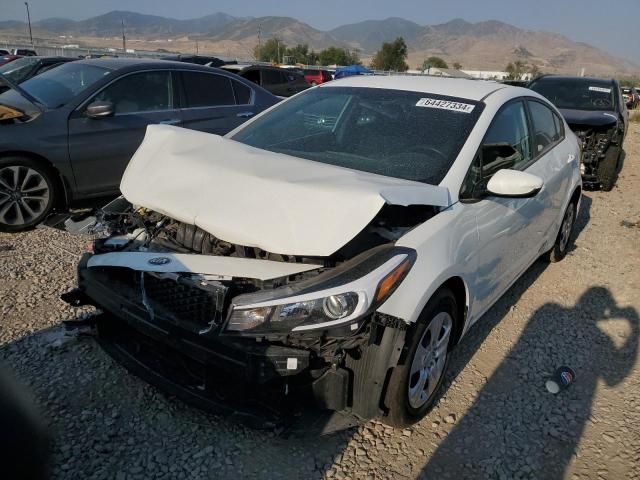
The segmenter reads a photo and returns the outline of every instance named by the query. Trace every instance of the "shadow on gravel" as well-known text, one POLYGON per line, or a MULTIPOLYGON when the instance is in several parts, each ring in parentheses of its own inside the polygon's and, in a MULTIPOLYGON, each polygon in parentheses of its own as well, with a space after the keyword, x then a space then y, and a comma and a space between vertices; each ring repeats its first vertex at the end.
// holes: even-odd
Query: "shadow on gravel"
POLYGON ((574 226, 573 235, 574 242, 571 242, 568 252, 569 253, 575 250, 576 248, 575 240, 579 238, 584 229, 586 228, 590 221, 591 217, 590 213, 591 207, 593 200, 588 196, 582 194, 580 205, 580 209, 576 218, 574 226))
MULTIPOLYGON (((420 478, 533 478, 564 479, 590 415, 598 381, 602 381, 608 386, 615 386, 625 379, 636 362, 640 332, 640 321, 636 309, 618 307, 607 288, 593 286, 583 294, 572 309, 553 303, 545 304, 533 314, 518 341, 489 379, 466 414, 439 446, 423 470, 420 478), (545 380, 561 365, 569 365, 576 373, 575 383, 555 396, 545 390, 545 380), (609 319, 624 320, 627 333, 615 342, 598 325, 609 319)), ((611 441, 615 441, 615 431, 610 433, 611 441)))
POLYGON ((176 398, 165 395, 127 372, 107 355, 90 335, 66 335, 62 325, 33 333, 8 344, 0 345, 0 364, 10 370, 23 387, 32 393, 36 407, 45 423, 52 440, 51 459, 51 479, 129 480, 166 479, 285 479, 300 478, 319 479, 345 451, 353 430, 319 438, 281 438, 272 432, 253 430, 219 415, 211 414, 191 407, 176 398))

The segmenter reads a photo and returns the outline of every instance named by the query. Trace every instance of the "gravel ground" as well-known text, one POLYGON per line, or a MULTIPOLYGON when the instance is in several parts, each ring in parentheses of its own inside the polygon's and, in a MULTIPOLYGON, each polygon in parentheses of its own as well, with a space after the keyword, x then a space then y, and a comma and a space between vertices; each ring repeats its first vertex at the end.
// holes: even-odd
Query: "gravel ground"
POLYGON ((90 337, 64 336, 61 321, 91 314, 67 307, 57 297, 74 286, 76 261, 87 240, 46 229, 15 235, 0 234, 0 358, 31 391, 54 436, 52 478, 61 479, 330 478, 451 478, 638 479, 640 474, 640 367, 638 360, 640 289, 640 125, 634 124, 627 139, 625 165, 616 189, 610 193, 588 192, 583 199, 575 248, 561 264, 535 264, 474 328, 455 351, 447 378, 448 389, 429 416, 409 430, 395 430, 373 421, 362 427, 322 438, 284 439, 267 432, 253 431, 218 416, 208 415, 162 394, 131 375, 109 358, 90 337), (577 373, 573 387, 555 396, 545 392, 545 379, 559 365, 570 365, 577 373))

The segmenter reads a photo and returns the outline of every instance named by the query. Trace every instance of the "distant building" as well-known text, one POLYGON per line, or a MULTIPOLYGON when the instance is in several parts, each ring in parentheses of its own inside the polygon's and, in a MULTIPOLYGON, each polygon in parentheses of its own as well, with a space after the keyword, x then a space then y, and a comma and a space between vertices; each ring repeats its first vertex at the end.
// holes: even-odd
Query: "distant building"
MULTIPOLYGON (((509 73, 504 71, 486 71, 468 70, 464 70, 464 74, 465 73, 474 78, 480 79, 491 80, 504 80, 509 77, 509 73)), ((531 73, 522 74, 520 80, 531 80, 531 73)))
POLYGON ((424 71, 424 73, 429 75, 446 77, 461 78, 469 79, 474 78, 466 72, 459 70, 455 69, 443 68, 432 67, 424 71))

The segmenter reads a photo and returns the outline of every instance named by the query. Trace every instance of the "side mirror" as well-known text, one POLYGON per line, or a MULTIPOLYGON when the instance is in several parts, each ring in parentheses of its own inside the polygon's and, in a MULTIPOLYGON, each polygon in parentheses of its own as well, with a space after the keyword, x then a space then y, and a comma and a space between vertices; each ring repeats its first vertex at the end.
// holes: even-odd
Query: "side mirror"
POLYGON ((543 187, 543 180, 537 176, 522 171, 507 169, 501 169, 492 176, 487 185, 487 194, 502 197, 526 198, 535 196, 543 187))
POLYGON ((86 115, 91 118, 98 119, 111 116, 114 114, 115 110, 113 103, 106 101, 95 101, 87 106, 86 111, 86 115))

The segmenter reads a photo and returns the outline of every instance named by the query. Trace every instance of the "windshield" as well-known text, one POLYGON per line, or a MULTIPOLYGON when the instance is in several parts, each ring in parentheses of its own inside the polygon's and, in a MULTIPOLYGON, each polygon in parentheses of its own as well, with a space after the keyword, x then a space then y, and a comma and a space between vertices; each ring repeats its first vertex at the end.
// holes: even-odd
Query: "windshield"
POLYGON ((111 72, 109 69, 94 65, 90 65, 76 62, 70 62, 51 70, 45 72, 22 83, 20 87, 43 104, 49 108, 57 108, 65 104, 77 95, 111 72))
POLYGON ((581 78, 569 79, 548 77, 539 80, 528 86, 531 90, 535 91, 544 96, 554 104, 557 108, 596 111, 609 111, 614 109, 615 102, 613 86, 611 82, 586 79, 581 78))
POLYGON ((320 162, 382 175, 434 184, 440 183, 455 160, 483 108, 483 104, 468 100, 408 91, 343 87, 312 89, 283 103, 236 133, 232 139, 251 146, 320 162))
POLYGON ((39 60, 34 57, 25 57, 13 61, 4 65, 0 66, 0 73, 16 84, 20 83, 29 76, 30 72, 35 68, 39 60))

